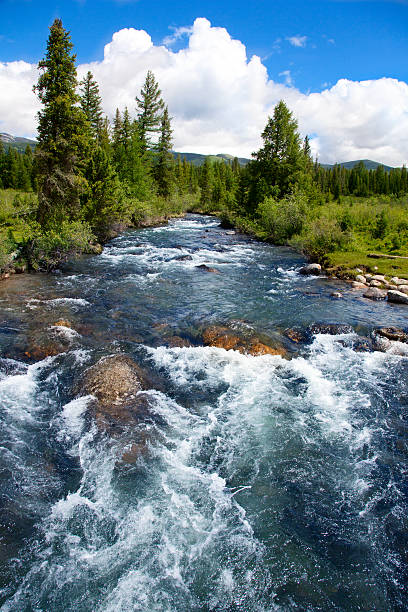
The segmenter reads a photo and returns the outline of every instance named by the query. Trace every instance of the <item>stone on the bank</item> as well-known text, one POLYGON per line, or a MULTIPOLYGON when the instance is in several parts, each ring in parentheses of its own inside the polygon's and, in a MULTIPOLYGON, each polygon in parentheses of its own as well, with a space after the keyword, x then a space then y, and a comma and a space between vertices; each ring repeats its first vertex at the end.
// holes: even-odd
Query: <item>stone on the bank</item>
POLYGON ((395 303, 404 304, 408 304, 408 294, 405 293, 400 291, 395 290, 392 290, 388 291, 388 301, 395 303))
POLYGON ((357 289, 365 289, 367 285, 364 283, 359 282, 357 281, 353 281, 352 284, 352 288, 357 289))
POLYGON ((383 275, 377 275, 379 274, 372 276, 371 280, 374 281, 380 281, 382 284, 385 280, 385 276, 383 275))
POLYGON ((355 278, 356 282, 362 283, 365 284, 366 282, 366 277, 360 274, 358 274, 355 278))
POLYGON ((374 287, 369 287, 366 292, 362 295, 368 299, 377 300, 382 300, 387 298, 387 291, 374 287))
POLYGON ((356 273, 362 275, 364 274, 362 269, 358 268, 356 268, 355 271, 356 273))
POLYGON ((369 284, 370 287, 382 287, 383 283, 377 280, 371 280, 369 284))
POLYGON ((406 294, 408 294, 408 284, 404 284, 406 285, 399 285, 398 287, 398 291, 402 292, 406 294))
POLYGON ((302 267, 299 271, 299 273, 303 275, 315 275, 317 276, 321 274, 321 265, 317 263, 312 263, 302 267))
POLYGON ((396 277, 392 277, 390 280, 390 282, 397 286, 402 285, 407 285, 408 283, 407 279, 403 279, 396 277))

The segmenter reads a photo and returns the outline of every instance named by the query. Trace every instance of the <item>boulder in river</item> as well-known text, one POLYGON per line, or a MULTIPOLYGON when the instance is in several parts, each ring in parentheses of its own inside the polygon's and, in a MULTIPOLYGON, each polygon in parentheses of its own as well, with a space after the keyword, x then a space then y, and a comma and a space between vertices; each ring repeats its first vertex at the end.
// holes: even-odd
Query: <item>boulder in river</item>
POLYGON ((152 419, 152 399, 148 394, 143 392, 148 386, 146 374, 134 360, 126 355, 119 354, 105 357, 85 371, 79 387, 79 395, 93 395, 95 400, 90 406, 90 410, 100 431, 107 433, 113 438, 119 439, 119 446, 117 450, 121 463, 135 463, 138 457, 147 453, 150 436, 143 427, 144 423, 152 419))
POLYGON ((401 291, 395 290, 392 290, 388 291, 388 301, 391 302, 401 304, 408 304, 408 295, 405 293, 401 291))
POLYGON ((311 263, 304 266, 299 270, 299 274, 306 275, 313 275, 317 276, 321 274, 321 269, 322 271, 321 265, 317 263, 311 263))
POLYGON ((141 369, 131 358, 125 355, 117 354, 119 355, 111 355, 103 358, 94 365, 85 371, 81 388, 82 393, 86 395, 92 395, 96 397, 100 406, 112 413, 116 411, 116 407, 121 407, 134 400, 137 393, 147 387, 144 373, 141 369))
POLYGON ((382 300, 387 298, 387 291, 374 287, 369 287, 366 292, 362 295, 368 299, 377 300, 382 300))
POLYGON ((205 345, 220 348, 227 350, 235 350, 244 354, 250 354, 256 356, 268 354, 286 356, 286 350, 282 347, 273 347, 266 344, 257 337, 246 338, 238 335, 232 330, 227 327, 213 325, 203 331, 203 340, 205 345))
POLYGON ((408 333, 403 330, 402 328, 392 327, 385 327, 374 330, 374 333, 393 341, 397 341, 407 343, 408 341, 408 333))
POLYGON ((220 272, 218 269, 208 266, 205 264, 201 264, 196 266, 194 266, 198 269, 204 270, 204 271, 213 273, 220 274, 220 272))
POLYGON ((313 323, 307 327, 306 333, 313 336, 319 334, 339 335, 342 334, 349 334, 354 332, 353 328, 349 324, 326 323, 313 323))

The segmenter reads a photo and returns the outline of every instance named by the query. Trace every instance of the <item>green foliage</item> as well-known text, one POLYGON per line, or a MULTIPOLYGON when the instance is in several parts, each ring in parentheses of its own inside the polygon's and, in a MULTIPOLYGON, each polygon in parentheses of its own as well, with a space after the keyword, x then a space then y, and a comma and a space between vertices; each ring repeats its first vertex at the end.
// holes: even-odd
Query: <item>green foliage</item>
POLYGON ((154 168, 154 175, 157 185, 157 191, 158 195, 167 198, 171 195, 175 181, 174 166, 174 159, 171 153, 172 141, 172 132, 168 110, 166 105, 161 119, 159 140, 156 149, 157 152, 156 161, 154 168))
POLYGON ((290 243, 301 250, 314 260, 320 262, 324 263, 327 253, 337 250, 344 250, 350 245, 351 237, 347 232, 342 231, 337 220, 326 215, 311 220, 305 224, 302 232, 298 235, 293 237, 290 243))
POLYGON ((58 230, 54 229, 50 229, 45 231, 40 228, 34 229, 33 235, 26 248, 26 254, 32 268, 36 270, 46 271, 48 272, 54 269, 64 262, 75 257, 84 252, 92 252, 91 245, 95 238, 88 224, 78 221, 70 222, 64 220, 58 230))
POLYGON ((161 118, 165 105, 161 95, 161 91, 152 71, 148 70, 145 81, 140 93, 140 97, 136 97, 140 137, 142 141, 144 150, 152 146, 152 137, 160 131, 161 118))
POLYGON ((91 133, 93 138, 99 140, 101 135, 103 121, 102 116, 102 101, 99 92, 99 87, 97 83, 94 79, 92 74, 89 70, 87 74, 80 83, 81 88, 80 103, 81 108, 87 119, 90 127, 91 133))
POLYGON ((283 197, 290 193, 296 185, 304 186, 305 177, 311 169, 309 157, 311 152, 307 141, 303 150, 297 127, 297 122, 283 101, 280 101, 275 107, 273 117, 270 117, 262 134, 263 146, 254 156, 254 160, 247 165, 243 174, 244 179, 241 192, 241 199, 245 207, 249 212, 253 212, 258 204, 268 197, 276 198, 283 197))
POLYGON ((39 192, 38 222, 45 228, 60 225, 65 219, 74 220, 80 218, 80 194, 86 188, 80 169, 87 154, 88 134, 86 117, 77 105, 79 98, 76 93, 76 78, 75 55, 71 54, 73 46, 68 32, 64 30, 60 19, 55 19, 50 31, 45 58, 39 62, 40 77, 34 89, 43 105, 43 109, 39 112, 38 143, 35 154, 39 192))
POLYGON ((292 236, 301 232, 306 219, 307 207, 307 200, 305 195, 300 192, 294 192, 279 201, 270 197, 265 199, 257 208, 257 215, 259 218, 259 223, 265 231, 267 238, 277 244, 285 244, 292 236))
POLYGON ((3 272, 7 269, 13 258, 13 252, 15 249, 15 245, 12 239, 10 239, 10 234, 4 231, 0 231, 0 271, 3 272))
POLYGON ((114 225, 125 221, 129 222, 126 213, 124 201, 124 190, 105 150, 97 144, 92 151, 85 170, 85 175, 87 182, 88 189, 86 193, 83 197, 82 212, 83 216, 99 239, 103 241, 111 236, 111 229, 114 225))

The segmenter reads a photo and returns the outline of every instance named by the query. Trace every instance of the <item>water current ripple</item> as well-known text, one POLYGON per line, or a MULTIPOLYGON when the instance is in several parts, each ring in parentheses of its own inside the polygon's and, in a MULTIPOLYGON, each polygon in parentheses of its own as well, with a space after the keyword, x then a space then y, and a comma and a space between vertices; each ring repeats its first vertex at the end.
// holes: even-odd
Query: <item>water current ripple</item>
POLYGON ((243 236, 225 232, 214 218, 191 215, 163 227, 129 232, 107 244, 101 256, 88 257, 66 266, 60 274, 15 277, 0 286, 0 566, 0 604, 2 612, 239 611, 408 611, 406 596, 408 552, 408 375, 408 359, 401 346, 384 353, 358 349, 361 338, 380 325, 406 326, 406 307, 365 301, 340 282, 299 276, 302 257, 288 249, 261 244, 243 236), (152 387, 142 393, 151 410, 147 417, 112 431, 99 429, 92 410, 94 396, 78 394, 78 382, 87 368, 103 356, 126 352, 148 372, 152 387), (253 356, 202 345, 202 331, 212 324, 229 325, 235 334, 253 334, 284 342, 290 358, 274 355, 253 356), (349 324, 355 332, 337 335, 317 334, 295 347, 281 333, 288 327, 303 329, 315 322, 349 324), (33 345, 63 343, 56 355, 34 360, 33 345), (131 454, 143 440, 143 448, 133 461, 122 461, 123 448, 131 454), (344 291, 343 300, 330 300, 331 291, 344 291))

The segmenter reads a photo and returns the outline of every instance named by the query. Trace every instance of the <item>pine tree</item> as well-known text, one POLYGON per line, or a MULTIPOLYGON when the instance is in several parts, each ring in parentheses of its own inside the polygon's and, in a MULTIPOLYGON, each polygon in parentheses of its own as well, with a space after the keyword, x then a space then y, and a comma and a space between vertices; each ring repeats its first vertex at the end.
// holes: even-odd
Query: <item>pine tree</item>
POLYGON ((102 127, 102 101, 100 96, 98 83, 94 80, 93 75, 89 70, 87 74, 80 83, 81 88, 80 92, 80 105, 89 123, 92 136, 95 140, 99 140, 102 127))
POLYGON ((168 107, 165 106, 161 121, 161 127, 159 140, 157 146, 157 158, 154 173, 157 185, 158 194, 163 197, 168 198, 171 193, 174 181, 173 162, 173 157, 171 153, 172 139, 172 132, 169 114, 168 113, 168 107))
POLYGON ((213 171, 212 164, 207 156, 201 169, 201 178, 200 185, 201 189, 200 200, 200 204, 203 210, 208 210, 211 208, 212 200, 213 183, 214 183, 213 171))
POLYGON ((254 156, 258 178, 261 178, 264 192, 261 199, 268 195, 277 195, 282 197, 289 193, 293 186, 298 183, 305 168, 305 155, 301 145, 297 122, 282 100, 275 106, 273 117, 269 119, 267 124, 262 134, 264 145, 254 156))
POLYGON ((80 170, 85 160, 87 145, 87 132, 86 119, 82 111, 77 105, 80 100, 75 91, 77 86, 75 60, 76 56, 71 53, 73 46, 69 33, 63 27, 61 19, 55 19, 50 29, 45 58, 39 62, 40 77, 34 89, 43 105, 43 109, 39 112, 38 143, 35 154, 36 160, 38 187, 38 208, 37 219, 43 227, 60 226, 64 220, 72 220, 78 218, 80 213, 80 195, 83 189, 84 183, 80 170))
POLYGON ((97 145, 93 148, 85 170, 88 187, 87 197, 84 198, 83 209, 84 218, 89 224, 99 239, 105 240, 111 236, 112 226, 122 220, 125 213, 124 207, 123 192, 117 175, 113 168, 107 152, 101 146, 97 145))
POLYGON ((145 149, 152 147, 152 137, 160 131, 161 122, 161 118, 164 108, 164 102, 161 96, 161 91, 158 84, 155 79, 154 75, 149 69, 145 81, 140 93, 140 97, 136 97, 138 115, 139 131, 142 142, 145 149))

